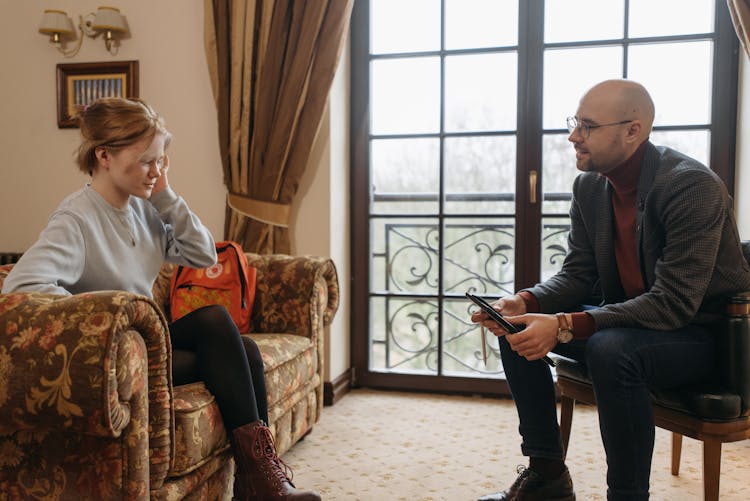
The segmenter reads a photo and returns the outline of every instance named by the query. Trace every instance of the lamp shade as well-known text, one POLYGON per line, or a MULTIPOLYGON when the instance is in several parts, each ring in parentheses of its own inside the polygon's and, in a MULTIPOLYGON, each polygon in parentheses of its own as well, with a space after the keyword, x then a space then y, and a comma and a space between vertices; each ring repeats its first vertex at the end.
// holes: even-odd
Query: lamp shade
POLYGON ((51 35, 57 34, 64 35, 71 35, 75 33, 74 27, 71 19, 70 19, 65 11, 57 10, 45 10, 39 28, 39 32, 44 34, 51 35))
POLYGON ((123 17, 120 13, 119 9, 112 7, 100 6, 97 10, 94 20, 91 27, 95 30, 100 31, 126 32, 127 28, 123 17))

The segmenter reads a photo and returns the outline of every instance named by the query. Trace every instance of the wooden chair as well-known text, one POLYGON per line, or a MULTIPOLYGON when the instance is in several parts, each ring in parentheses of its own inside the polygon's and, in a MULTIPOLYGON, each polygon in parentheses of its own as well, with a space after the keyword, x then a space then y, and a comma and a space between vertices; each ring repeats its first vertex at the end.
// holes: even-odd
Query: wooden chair
MULTIPOLYGON (((720 466, 722 444, 750 438, 750 291, 734 295, 728 299, 722 326, 717 327, 717 372, 715 380, 702 385, 652 393, 655 425, 672 432, 671 474, 679 475, 682 436, 686 436, 703 442, 703 472, 704 500, 717 501, 719 497, 720 466)), ((557 383, 561 399, 560 425, 564 451, 568 451, 574 405, 576 401, 595 405, 596 401, 590 380, 583 365, 568 359, 558 359, 557 374, 557 383)), ((743 245, 747 258, 750 248, 746 241, 743 245)))

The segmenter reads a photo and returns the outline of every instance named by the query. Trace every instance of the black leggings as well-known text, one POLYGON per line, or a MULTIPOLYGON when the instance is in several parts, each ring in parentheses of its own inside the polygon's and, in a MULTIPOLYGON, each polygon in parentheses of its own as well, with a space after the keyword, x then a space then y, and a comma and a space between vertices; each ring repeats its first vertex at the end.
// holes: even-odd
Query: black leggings
POLYGON ((230 431, 240 426, 259 420, 268 423, 268 409, 263 364, 260 352, 255 342, 247 336, 241 336, 229 313, 223 306, 205 306, 190 313, 172 323, 169 327, 172 346, 172 373, 174 386, 202 381, 215 397, 222 415, 226 428, 230 431))

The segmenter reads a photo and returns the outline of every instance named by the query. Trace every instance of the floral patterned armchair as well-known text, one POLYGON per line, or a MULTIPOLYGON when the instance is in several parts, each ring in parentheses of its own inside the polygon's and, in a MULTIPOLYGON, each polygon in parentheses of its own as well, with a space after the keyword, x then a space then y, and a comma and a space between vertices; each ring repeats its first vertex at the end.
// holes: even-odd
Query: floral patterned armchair
MULTIPOLYGON (((231 497, 233 469, 228 439, 215 401, 202 383, 173 387, 171 380, 171 352, 166 340, 168 307, 166 299, 172 266, 166 264, 154 286, 154 300, 122 291, 105 291, 66 297, 35 293, 0 295, 0 499, 165 499, 227 499, 231 497)), ((332 319, 338 304, 338 285, 334 263, 322 258, 248 254, 249 263, 258 269, 257 288, 250 335, 258 344, 265 364, 270 424, 280 455, 308 432, 320 416, 323 394, 324 340, 323 329, 332 319)), ((1 265, 0 285, 12 266, 1 265)))

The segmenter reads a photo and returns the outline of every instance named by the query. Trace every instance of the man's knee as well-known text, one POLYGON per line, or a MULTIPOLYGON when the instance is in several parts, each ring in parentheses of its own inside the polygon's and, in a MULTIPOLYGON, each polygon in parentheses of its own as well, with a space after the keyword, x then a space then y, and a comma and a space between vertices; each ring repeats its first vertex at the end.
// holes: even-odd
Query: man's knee
POLYGON ((586 342, 585 355, 586 363, 593 378, 601 374, 616 372, 628 358, 627 339, 627 329, 610 328, 598 331, 586 342))
POLYGON ((586 347, 586 353, 587 357, 592 356, 607 356, 614 352, 618 351, 622 348, 623 340, 622 329, 614 328, 609 328, 595 332, 588 340, 586 347))

